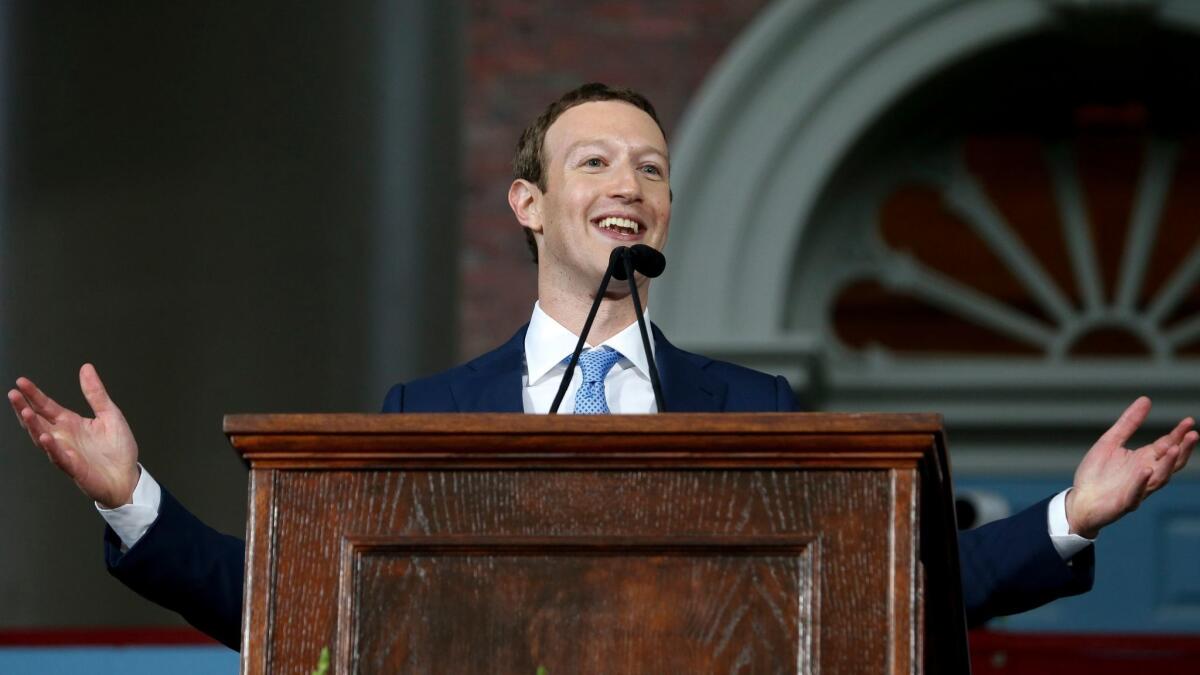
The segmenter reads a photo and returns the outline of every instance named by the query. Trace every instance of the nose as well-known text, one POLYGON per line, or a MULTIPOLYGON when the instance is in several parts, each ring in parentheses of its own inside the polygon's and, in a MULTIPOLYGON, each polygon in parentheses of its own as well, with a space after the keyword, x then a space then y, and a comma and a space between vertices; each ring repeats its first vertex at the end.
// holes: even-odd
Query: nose
POLYGON ((640 201, 642 197, 642 185, 636 168, 631 166, 625 166, 613 172, 613 179, 610 189, 610 196, 629 202, 640 201))

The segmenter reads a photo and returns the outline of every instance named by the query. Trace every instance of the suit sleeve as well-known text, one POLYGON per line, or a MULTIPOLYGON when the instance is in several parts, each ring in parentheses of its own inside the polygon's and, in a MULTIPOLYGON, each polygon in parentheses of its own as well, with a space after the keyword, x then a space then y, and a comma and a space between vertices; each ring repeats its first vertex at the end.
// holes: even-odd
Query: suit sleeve
POLYGON ((782 376, 776 376, 775 381, 776 387, 777 411, 782 412, 798 412, 799 408, 793 391, 787 380, 782 376))
POLYGON ((1064 562, 1050 540, 1046 515, 1050 499, 1046 499, 1015 515, 959 534, 959 548, 964 598, 969 626, 977 626, 994 617, 1030 610, 1058 598, 1080 594, 1091 589, 1094 578, 1094 546, 1090 546, 1064 562))
POLYGON ((183 507, 170 493, 163 489, 158 518, 142 538, 128 551, 121 553, 121 541, 110 527, 105 530, 105 555, 108 571, 125 585, 152 602, 179 613, 193 626, 234 650, 239 650, 244 573, 245 544, 241 539, 220 533, 203 523, 183 507))
MULTIPOLYGON (((143 597, 181 615, 193 626, 234 650, 239 649, 240 643, 245 556, 245 543, 241 539, 220 533, 205 524, 188 511, 164 487, 157 519, 133 548, 121 553, 122 542, 111 528, 105 527, 104 541, 106 565, 110 574, 143 597)), ((383 403, 383 412, 399 412, 403 411, 405 386, 399 383, 389 390, 383 403)))
POLYGON ((403 412, 405 386, 402 384, 396 384, 390 388, 386 395, 383 403, 381 412, 388 413, 403 412))

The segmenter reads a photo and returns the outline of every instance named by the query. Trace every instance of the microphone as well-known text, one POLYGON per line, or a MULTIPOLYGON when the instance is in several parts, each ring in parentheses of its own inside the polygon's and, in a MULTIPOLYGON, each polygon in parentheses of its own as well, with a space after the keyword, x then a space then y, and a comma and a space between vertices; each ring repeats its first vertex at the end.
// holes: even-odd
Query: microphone
MULTIPOLYGON (((665 256, 657 250, 644 244, 634 244, 629 250, 634 270, 649 278, 655 278, 661 275, 666 265, 665 256)), ((619 265, 613 272, 613 278, 622 281, 627 280, 627 274, 624 265, 619 265)))
POLYGON ((622 261, 628 253, 628 247, 618 246, 611 251, 609 262, 601 281, 593 303, 582 330, 549 412, 551 414, 557 414, 558 410, 572 377, 596 314, 611 279, 622 266, 622 261))
MULTIPOLYGON (((649 373, 658 411, 660 413, 666 412, 658 369, 655 363, 634 274, 635 270, 650 278, 658 277, 665 269, 666 261, 662 253, 646 245, 638 244, 620 253, 621 269, 611 275, 621 279, 627 279, 638 322, 644 350, 649 367, 649 373)), ((615 260, 610 256, 610 266, 615 260)))

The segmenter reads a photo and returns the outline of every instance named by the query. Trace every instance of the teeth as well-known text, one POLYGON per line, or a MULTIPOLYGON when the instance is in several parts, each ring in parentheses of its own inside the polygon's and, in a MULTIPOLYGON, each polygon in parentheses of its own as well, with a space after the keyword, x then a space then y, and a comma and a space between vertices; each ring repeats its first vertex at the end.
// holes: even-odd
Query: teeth
POLYGON ((598 224, 598 228, 614 230, 629 234, 636 234, 639 230, 638 224, 634 221, 626 218, 616 217, 605 217, 598 224))

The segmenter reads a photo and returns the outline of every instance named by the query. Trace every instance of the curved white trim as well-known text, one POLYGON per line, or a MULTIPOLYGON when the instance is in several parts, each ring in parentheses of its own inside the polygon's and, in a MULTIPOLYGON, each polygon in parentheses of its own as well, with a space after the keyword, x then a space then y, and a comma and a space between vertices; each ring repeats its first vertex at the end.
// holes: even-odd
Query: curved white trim
MULTIPOLYGON (((655 302, 660 320, 684 346, 781 342, 793 263, 817 201, 852 145, 918 84, 978 51, 1051 28, 1071 3, 1040 0, 779 0, 763 11, 731 49, 698 94, 673 143, 673 186, 676 195, 669 257, 672 261, 671 272, 656 283, 655 302), (702 312, 690 309, 702 301, 702 312)), ((1200 25, 1200 3, 1179 0, 1160 4, 1149 0, 1142 5, 1157 10, 1161 22, 1194 29, 1200 25)))
MULTIPOLYGON (((845 198, 833 177, 855 145, 919 85, 981 51, 1057 28, 1080 12, 1114 10, 1143 12, 1162 27, 1200 34, 1200 1, 1184 0, 778 0, 765 9, 727 53, 697 95, 673 140, 672 184, 676 196, 667 275, 654 283, 656 317, 680 346, 787 376, 813 403, 839 410, 932 409, 942 411, 953 428, 982 434, 958 445, 958 456, 999 457, 987 440, 992 432, 1103 425, 1137 394, 1156 394, 1150 425, 1167 425, 1192 410, 1200 364, 1080 361, 1049 367, 1044 358, 972 360, 960 363, 937 359, 891 359, 885 352, 871 349, 847 357, 813 323, 796 321, 810 290, 795 287, 797 264, 818 264, 817 226, 835 227, 872 206, 845 198)), ((1072 466, 1077 460, 1077 446, 1044 442, 1038 448, 1072 466)), ((857 273, 846 266, 858 251, 824 270, 839 277, 857 273)), ((870 242, 863 242, 863 266, 878 263, 870 242)), ((948 168, 916 167, 942 175, 948 168)), ((880 175, 897 173, 878 166, 880 175)))

